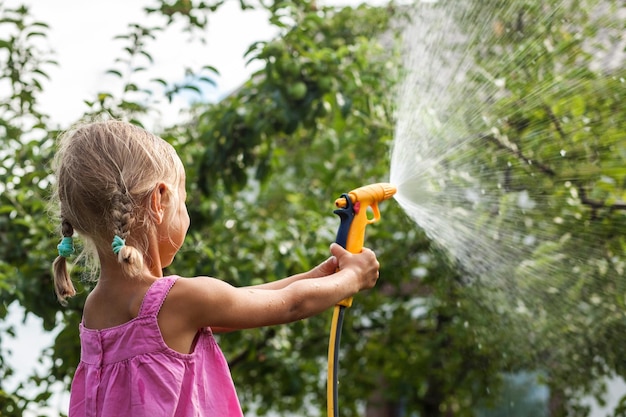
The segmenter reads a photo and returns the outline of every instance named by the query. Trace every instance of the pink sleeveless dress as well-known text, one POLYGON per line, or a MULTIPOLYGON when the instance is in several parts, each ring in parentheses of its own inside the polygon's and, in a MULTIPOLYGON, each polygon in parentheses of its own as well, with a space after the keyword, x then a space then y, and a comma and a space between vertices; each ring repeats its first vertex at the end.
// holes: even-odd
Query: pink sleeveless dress
POLYGON ((157 316, 168 293, 179 277, 171 276, 158 279, 146 293, 137 317, 129 322, 115 327, 101 330, 87 329, 80 323, 81 360, 72 382, 70 401, 69 417, 178 417, 205 416, 220 417, 243 416, 227 363, 209 328, 199 330, 192 354, 182 354, 171 349, 164 342, 157 321, 157 316))

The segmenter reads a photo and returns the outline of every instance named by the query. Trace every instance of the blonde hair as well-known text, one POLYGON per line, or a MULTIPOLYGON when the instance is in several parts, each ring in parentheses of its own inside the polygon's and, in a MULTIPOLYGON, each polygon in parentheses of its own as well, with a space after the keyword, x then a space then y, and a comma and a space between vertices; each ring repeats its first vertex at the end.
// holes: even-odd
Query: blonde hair
MULTIPOLYGON (((57 204, 62 237, 72 237, 75 231, 84 239, 86 248, 106 250, 113 252, 111 246, 114 237, 118 236, 126 242, 117 255, 117 260, 121 265, 124 274, 134 278, 142 272, 147 251, 148 244, 146 236, 154 225, 150 208, 150 196, 159 182, 178 184, 183 173, 182 164, 173 147, 162 139, 133 124, 116 120, 106 120, 79 125, 63 134, 59 140, 59 147, 54 162, 54 169, 56 177, 53 200, 57 204)), ((53 263, 55 291, 60 302, 64 305, 66 298, 76 295, 76 291, 69 274, 64 256, 58 256, 53 263)), ((177 199, 176 192, 171 197, 177 199)))

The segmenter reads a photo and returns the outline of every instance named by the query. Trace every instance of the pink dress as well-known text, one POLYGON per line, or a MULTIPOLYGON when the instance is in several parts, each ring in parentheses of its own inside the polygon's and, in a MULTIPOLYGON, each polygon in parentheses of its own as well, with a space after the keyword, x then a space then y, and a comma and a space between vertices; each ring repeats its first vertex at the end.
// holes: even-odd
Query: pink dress
POLYGON ((87 329, 80 323, 81 359, 72 383, 70 402, 69 417, 97 416, 102 417, 176 417, 207 416, 218 417, 243 416, 227 363, 209 328, 199 330, 192 354, 182 354, 171 349, 165 344, 157 323, 157 316, 168 293, 179 277, 172 276, 159 279, 147 291, 137 317, 129 322, 115 327, 101 330, 87 329))

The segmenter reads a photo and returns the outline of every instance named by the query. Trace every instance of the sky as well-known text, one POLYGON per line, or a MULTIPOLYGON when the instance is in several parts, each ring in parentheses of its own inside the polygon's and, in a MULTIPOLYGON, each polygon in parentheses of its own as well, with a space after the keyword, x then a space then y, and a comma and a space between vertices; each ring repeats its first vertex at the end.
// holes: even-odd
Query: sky
MULTIPOLYGON (((98 92, 105 91, 119 92, 119 78, 105 73, 112 65, 114 59, 121 56, 121 50, 126 41, 113 39, 115 35, 126 33, 129 23, 138 22, 148 26, 163 20, 147 20, 142 9, 149 1, 109 0, 105 1, 55 0, 7 0, 6 7, 24 2, 29 4, 34 16, 50 25, 47 47, 52 48, 59 65, 48 67, 50 78, 40 98, 41 108, 51 117, 51 121, 63 127, 76 121, 87 109, 82 100, 94 98, 98 92)), ((214 100, 234 89, 247 78, 255 66, 246 66, 243 56, 247 48, 255 41, 272 39, 277 33, 276 29, 270 26, 264 12, 256 10, 241 12, 238 1, 229 1, 210 17, 206 45, 182 32, 179 25, 159 35, 158 41, 150 44, 147 49, 154 59, 154 67, 148 74, 172 81, 180 81, 185 66, 197 68, 207 64, 216 67, 220 74, 215 79, 217 88, 207 90, 205 99, 214 100)), ((178 110, 186 105, 191 96, 177 98, 173 106, 164 106, 161 122, 167 124, 180 118, 178 110)))
MULTIPOLYGON (((147 20, 142 8, 154 2, 147 0, 138 1, 116 0, 99 1, 63 0, 5 0, 5 7, 28 4, 33 15, 38 19, 50 25, 47 47, 52 48, 59 65, 48 67, 47 72, 50 77, 40 98, 41 109, 50 116, 52 123, 64 128, 81 117, 87 108, 83 101, 95 98, 98 92, 107 91, 119 92, 120 87, 119 78, 105 73, 112 65, 113 60, 119 56, 126 41, 113 39, 115 35, 126 33, 129 23, 136 22, 149 26, 154 23, 162 23, 163 19, 147 20)), ((267 22, 268 13, 260 10, 240 10, 239 0, 229 0, 210 16, 205 44, 182 33, 180 24, 159 35, 158 41, 149 45, 148 50, 154 60, 154 66, 146 76, 156 76, 171 81, 180 81, 185 67, 197 68, 203 65, 211 65, 219 71, 219 75, 215 77, 216 87, 203 90, 204 100, 215 101, 237 88, 251 73, 260 68, 258 63, 247 64, 243 54, 254 41, 272 40, 279 31, 267 22)), ((186 107, 190 100, 197 100, 198 96, 194 94, 176 98, 173 106, 164 104, 159 121, 165 126, 180 119, 180 109, 186 107)), ((355 5, 365 2, 372 4, 382 4, 387 0, 319 0, 320 4, 355 5)))

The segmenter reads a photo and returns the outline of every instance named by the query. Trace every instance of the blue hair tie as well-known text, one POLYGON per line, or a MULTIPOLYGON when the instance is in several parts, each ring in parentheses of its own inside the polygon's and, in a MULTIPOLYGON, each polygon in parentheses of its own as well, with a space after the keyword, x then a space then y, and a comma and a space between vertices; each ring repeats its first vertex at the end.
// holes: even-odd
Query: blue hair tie
POLYGON ((63 237, 60 244, 57 245, 59 256, 66 258, 72 255, 75 251, 73 243, 73 238, 71 237, 63 237))
POLYGON ((116 235, 115 235, 113 239, 112 245, 112 249, 115 254, 117 255, 125 245, 125 240, 120 237, 116 235))

